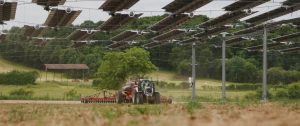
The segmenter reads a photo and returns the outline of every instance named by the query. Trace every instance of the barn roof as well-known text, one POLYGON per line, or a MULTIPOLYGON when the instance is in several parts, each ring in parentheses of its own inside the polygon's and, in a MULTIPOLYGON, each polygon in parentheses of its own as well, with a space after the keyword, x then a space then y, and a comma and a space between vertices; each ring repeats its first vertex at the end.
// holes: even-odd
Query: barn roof
POLYGON ((90 68, 85 64, 44 64, 46 69, 51 70, 87 70, 90 68))

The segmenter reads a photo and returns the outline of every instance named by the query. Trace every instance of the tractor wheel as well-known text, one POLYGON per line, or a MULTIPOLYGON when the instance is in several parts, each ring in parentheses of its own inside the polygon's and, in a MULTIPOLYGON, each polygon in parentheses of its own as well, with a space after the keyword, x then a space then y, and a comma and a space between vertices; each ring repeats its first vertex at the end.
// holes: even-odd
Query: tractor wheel
POLYGON ((133 104, 137 104, 138 92, 134 92, 134 93, 132 97, 132 102, 133 104))
POLYGON ((117 91, 116 94, 116 103, 120 104, 124 102, 124 98, 121 91, 117 91))
POLYGON ((154 95, 154 101, 155 99, 154 103, 156 104, 160 104, 160 93, 159 92, 155 92, 154 95))
POLYGON ((143 94, 139 92, 138 92, 136 96, 137 96, 136 99, 137 104, 143 104, 144 102, 143 94))

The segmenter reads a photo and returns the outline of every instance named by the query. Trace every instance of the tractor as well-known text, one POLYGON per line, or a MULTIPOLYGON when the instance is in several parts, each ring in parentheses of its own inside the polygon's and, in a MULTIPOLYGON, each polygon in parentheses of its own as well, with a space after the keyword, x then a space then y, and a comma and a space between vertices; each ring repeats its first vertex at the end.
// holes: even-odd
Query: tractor
POLYGON ((137 81, 132 81, 132 82, 125 84, 127 85, 123 87, 122 90, 117 91, 115 97, 116 95, 116 101, 118 104, 125 103, 142 104, 146 103, 151 104, 160 104, 161 100, 161 97, 159 92, 156 92, 154 83, 152 81, 148 80, 141 80, 137 81))

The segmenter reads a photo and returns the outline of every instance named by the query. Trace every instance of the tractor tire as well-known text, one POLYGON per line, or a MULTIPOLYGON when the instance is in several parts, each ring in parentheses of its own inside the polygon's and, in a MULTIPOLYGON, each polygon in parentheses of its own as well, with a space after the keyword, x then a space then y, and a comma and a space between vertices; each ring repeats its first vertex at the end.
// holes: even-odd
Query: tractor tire
POLYGON ((116 103, 120 104, 124 102, 124 96, 123 96, 121 91, 117 91, 116 94, 116 103))
POLYGON ((137 93, 136 97, 137 95, 136 100, 137 104, 143 104, 144 102, 143 94, 139 92, 137 92, 137 93))
POLYGON ((132 97, 132 102, 133 104, 137 104, 138 92, 134 92, 134 93, 132 97))
POLYGON ((156 104, 160 104, 160 93, 159 92, 155 92, 154 95, 154 103, 156 104))

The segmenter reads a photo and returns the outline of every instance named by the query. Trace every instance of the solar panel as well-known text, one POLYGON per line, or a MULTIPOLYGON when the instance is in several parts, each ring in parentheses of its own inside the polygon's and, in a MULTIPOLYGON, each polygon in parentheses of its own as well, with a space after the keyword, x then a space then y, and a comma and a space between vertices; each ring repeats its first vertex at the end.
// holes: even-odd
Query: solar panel
POLYGON ((45 30, 45 28, 43 27, 39 27, 41 28, 37 29, 32 26, 25 25, 24 27, 25 31, 24 30, 24 35, 30 37, 37 37, 41 35, 42 35, 45 30))
POLYGON ((126 30, 128 31, 125 31, 111 38, 112 41, 118 41, 116 42, 121 41, 132 41, 137 37, 142 34, 143 33, 141 33, 138 31, 130 30, 126 30))
POLYGON ((108 11, 113 13, 119 11, 121 11, 125 9, 128 9, 138 2, 140 0, 107 0, 104 2, 105 3, 101 5, 99 9, 102 9, 104 11, 108 11))
MULTIPOLYGON (((237 35, 242 35, 249 34, 255 32, 263 32, 264 26, 264 24, 259 24, 261 25, 258 25, 251 27, 238 31, 232 34, 237 35)), ((270 23, 267 25, 265 26, 267 27, 269 31, 273 30, 279 27, 279 25, 292 23, 295 22, 299 21, 300 19, 300 18, 295 18, 293 19, 283 20, 275 22, 270 23)))
POLYGON ((230 46, 235 45, 245 42, 247 40, 249 39, 247 39, 242 37, 240 38, 236 38, 228 40, 226 42, 227 45, 232 45, 230 46))
POLYGON ((72 24, 77 17, 79 16, 82 11, 81 10, 68 12, 66 10, 52 9, 45 23, 44 24, 45 26, 54 27, 68 26, 72 24))
POLYGON ((296 32, 298 33, 295 33, 287 35, 282 36, 272 39, 271 40, 271 41, 280 42, 288 41, 296 38, 300 37, 299 34, 300 36, 300 32, 296 32))
POLYGON ((296 11, 300 10, 300 5, 295 5, 293 6, 284 7, 284 6, 278 8, 262 14, 251 18, 246 20, 244 20, 248 23, 254 24, 258 24, 275 18, 291 13, 295 11, 296 11))
POLYGON ((87 31, 83 31, 83 30, 78 29, 74 31, 67 37, 67 39, 75 41, 79 41, 88 39, 94 35, 94 33, 88 33, 87 31))
POLYGON ((283 5, 287 6, 291 6, 296 4, 300 4, 300 1, 298 0, 287 0, 283 2, 283 5))
MULTIPOLYGON (((259 46, 254 46, 246 48, 247 50, 252 51, 259 51, 263 49, 263 45, 257 45, 259 46)), ((271 43, 268 43, 268 48, 272 48, 277 47, 283 45, 283 43, 275 42, 271 43)))
POLYGON ((229 24, 240 19, 250 15, 254 13, 257 13, 255 12, 250 12, 250 13, 246 11, 236 11, 232 12, 229 12, 222 15, 216 18, 210 20, 199 25, 200 28, 208 28, 219 27, 223 26, 227 24, 229 24))
POLYGON ((199 40, 195 38, 189 38, 191 39, 184 40, 178 43, 181 45, 186 45, 191 44, 195 42, 196 42, 196 43, 200 41, 201 40, 199 40))
POLYGON ((2 5, 0 5, 0 21, 2 22, 4 21, 8 21, 15 18, 17 5, 17 2, 6 2, 2 5))
POLYGON ((184 14, 181 14, 177 15, 171 15, 163 19, 157 23, 150 27, 150 30, 158 32, 166 31, 166 30, 174 28, 182 24, 192 18, 192 17, 188 16, 190 15, 184 14))
POLYGON ((114 15, 105 22, 98 27, 99 30, 104 31, 110 32, 115 30, 123 26, 131 21, 133 21, 133 20, 138 18, 143 14, 136 14, 134 15, 124 14, 117 13, 114 15))
POLYGON ((154 42, 150 42, 148 43, 143 45, 144 48, 148 49, 155 48, 155 47, 167 45, 173 43, 172 41, 152 41, 154 42))
POLYGON ((280 52, 284 53, 288 53, 300 51, 300 47, 293 47, 295 48, 291 48, 280 50, 280 52))
POLYGON ((223 32, 229 29, 231 27, 222 26, 220 27, 209 29, 205 29, 202 33, 196 34, 195 33, 194 37, 201 39, 209 37, 209 36, 218 34, 223 32))
POLYGON ((128 45, 128 42, 122 42, 124 41, 120 42, 116 42, 107 46, 107 48, 112 49, 117 49, 122 47, 128 45))
POLYGON ((207 4, 211 2, 213 0, 174 0, 174 1, 162 8, 163 9, 165 9, 165 11, 170 12, 177 14, 184 13, 186 12, 189 13, 207 4))
POLYGON ((72 47, 75 48, 77 48, 87 45, 87 43, 81 42, 75 42, 77 41, 73 42, 73 43, 72 47))
POLYGON ((240 0, 236 2, 225 7, 223 8, 227 11, 238 11, 246 9, 250 9, 257 6, 265 3, 271 0, 240 0))
POLYGON ((62 5, 67 1, 65 0, 32 0, 32 3, 35 3, 39 5, 46 6, 55 6, 62 5))
POLYGON ((180 37, 182 35, 188 31, 184 29, 174 29, 170 31, 163 34, 157 36, 151 39, 157 41, 162 41, 169 40, 180 37))

